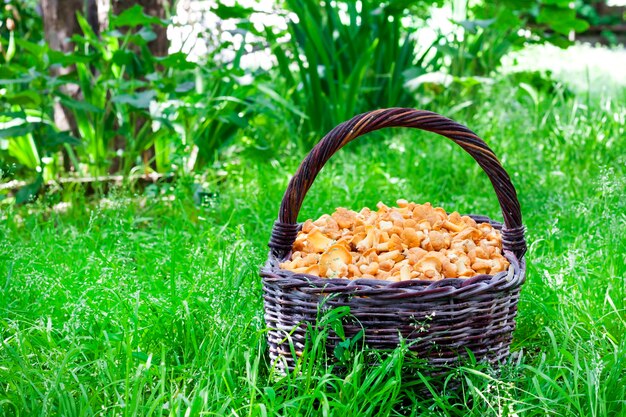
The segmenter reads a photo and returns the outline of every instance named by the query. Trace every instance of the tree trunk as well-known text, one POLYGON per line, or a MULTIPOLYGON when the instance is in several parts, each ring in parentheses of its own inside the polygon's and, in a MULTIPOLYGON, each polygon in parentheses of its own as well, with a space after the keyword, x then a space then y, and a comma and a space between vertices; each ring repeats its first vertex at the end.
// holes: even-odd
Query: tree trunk
POLYGON ((69 52, 73 49, 73 45, 69 42, 69 38, 80 30, 76 17, 77 12, 83 12, 84 0, 41 0, 45 35, 46 40, 51 48, 57 50, 65 52, 69 52))
MULTIPOLYGON (((67 53, 72 51, 74 46, 68 39, 74 34, 80 32, 80 28, 77 21, 76 16, 77 11, 83 13, 84 0, 42 0, 41 4, 43 17, 45 38, 51 49, 67 53)), ((71 131, 73 135, 78 136, 76 121, 72 113, 63 107, 58 102, 54 104, 54 115, 55 125, 62 131, 71 131)), ((78 86, 64 85, 61 89, 64 94, 76 98, 79 94, 78 86)), ((59 76, 64 75, 70 72, 71 68, 55 67, 51 69, 51 76, 59 76)), ((67 153, 63 151, 63 162, 65 170, 70 172, 71 166, 67 153)))

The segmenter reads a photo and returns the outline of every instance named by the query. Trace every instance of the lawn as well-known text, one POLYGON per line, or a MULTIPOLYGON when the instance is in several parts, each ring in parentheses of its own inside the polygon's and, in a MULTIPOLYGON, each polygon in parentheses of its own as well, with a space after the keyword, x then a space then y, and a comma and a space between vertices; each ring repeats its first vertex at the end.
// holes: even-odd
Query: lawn
MULTIPOLYGON (((584 416, 626 416, 626 157, 626 90, 599 95, 525 89, 502 81, 473 96, 465 107, 433 103, 432 109, 468 125, 494 149, 517 187, 529 241, 527 280, 523 287, 510 361, 499 374, 476 364, 457 370, 461 388, 434 389, 427 396, 428 369, 405 369, 401 348, 376 368, 367 367, 358 353, 343 374, 325 366, 317 354, 305 355, 300 372, 283 377, 272 373, 267 359, 259 268, 265 261, 270 230, 288 180, 305 153, 295 146, 238 153, 200 179, 211 196, 199 205, 193 177, 138 190, 118 189, 98 198, 84 196, 79 189, 49 194, 26 206, 4 205, 0 218, 0 415, 126 416, 264 415, 584 416)), ((318 216, 340 206, 356 209, 402 198, 439 205, 449 210, 501 217, 492 187, 473 160, 448 140, 421 132, 391 130, 358 140, 336 155, 321 173, 305 201, 300 220, 318 216)))

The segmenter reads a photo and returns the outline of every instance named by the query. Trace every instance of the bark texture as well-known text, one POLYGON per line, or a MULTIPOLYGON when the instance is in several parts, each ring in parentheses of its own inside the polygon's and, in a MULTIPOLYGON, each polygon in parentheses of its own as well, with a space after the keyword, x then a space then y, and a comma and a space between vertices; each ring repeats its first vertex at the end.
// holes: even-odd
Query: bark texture
MULTIPOLYGON (((74 46, 69 40, 73 34, 81 32, 76 17, 77 12, 83 13, 84 0, 42 0, 41 4, 44 24, 44 36, 50 48, 67 53, 72 51, 74 46)), ((56 126, 62 131, 70 131, 76 136, 78 135, 76 121, 72 113, 56 102, 54 105, 54 118, 56 126)), ((61 88, 64 94, 75 98, 79 96, 78 86, 66 85, 61 88)), ((64 75, 70 72, 72 68, 64 68, 56 67, 51 69, 51 75, 56 76, 64 75)), ((66 170, 71 170, 70 162, 65 151, 63 151, 63 163, 66 170)))
POLYGON ((71 51, 73 47, 68 40, 73 34, 80 31, 76 16, 77 11, 83 13, 84 0, 41 0, 45 37, 51 48, 57 50, 65 52, 71 51))

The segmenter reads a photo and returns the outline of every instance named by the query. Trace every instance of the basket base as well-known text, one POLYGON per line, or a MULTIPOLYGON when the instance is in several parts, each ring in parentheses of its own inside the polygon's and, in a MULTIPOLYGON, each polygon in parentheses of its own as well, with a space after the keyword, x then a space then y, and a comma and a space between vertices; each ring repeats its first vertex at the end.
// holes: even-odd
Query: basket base
POLYGON ((403 344, 419 358, 424 359, 434 368, 455 366, 464 358, 471 356, 478 362, 483 362, 495 367, 508 357, 521 286, 525 279, 525 263, 520 264, 512 254, 507 253, 511 266, 508 271, 492 276, 481 276, 465 280, 409 283, 402 286, 374 280, 336 280, 318 278, 269 267, 262 271, 264 287, 265 318, 268 328, 268 342, 271 360, 278 369, 291 370, 310 342, 308 329, 319 329, 326 324, 337 330, 337 324, 341 327, 341 336, 331 331, 326 341, 330 353, 341 342, 363 333, 364 346, 375 351, 390 351, 403 344), (335 323, 329 323, 329 317, 335 317, 335 323))

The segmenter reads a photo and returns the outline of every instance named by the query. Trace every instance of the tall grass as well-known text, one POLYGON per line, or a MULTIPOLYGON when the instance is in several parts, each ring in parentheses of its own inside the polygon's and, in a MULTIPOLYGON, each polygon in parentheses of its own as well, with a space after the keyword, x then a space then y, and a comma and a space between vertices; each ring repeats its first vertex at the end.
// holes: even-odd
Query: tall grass
MULTIPOLYGON (((206 205, 194 205, 191 184, 160 185, 139 196, 123 191, 92 202, 73 194, 71 204, 47 208, 44 199, 30 208, 3 207, 0 246, 0 415, 281 415, 622 416, 626 415, 626 338, 626 221, 623 194, 626 184, 625 105, 612 97, 596 98, 536 93, 505 83, 475 97, 478 102, 456 112, 455 118, 476 130, 498 153, 518 189, 530 243, 527 281, 522 291, 511 359, 499 374, 470 363, 454 372, 458 387, 430 380, 428 370, 409 363, 402 347, 386 358, 379 367, 371 368, 357 348, 342 370, 327 367, 321 348, 325 330, 316 333, 296 372, 284 377, 274 373, 267 359, 258 267, 265 261, 267 239, 286 183, 303 154, 279 153, 260 165, 243 157, 223 168, 219 181, 206 180, 219 195, 206 205)), ((321 215, 339 206, 358 208, 402 197, 420 202, 429 201, 451 210, 486 214, 499 218, 498 206, 487 180, 470 158, 444 139, 429 134, 394 130, 350 144, 354 152, 340 152, 320 174, 304 204, 302 219, 321 215)))

